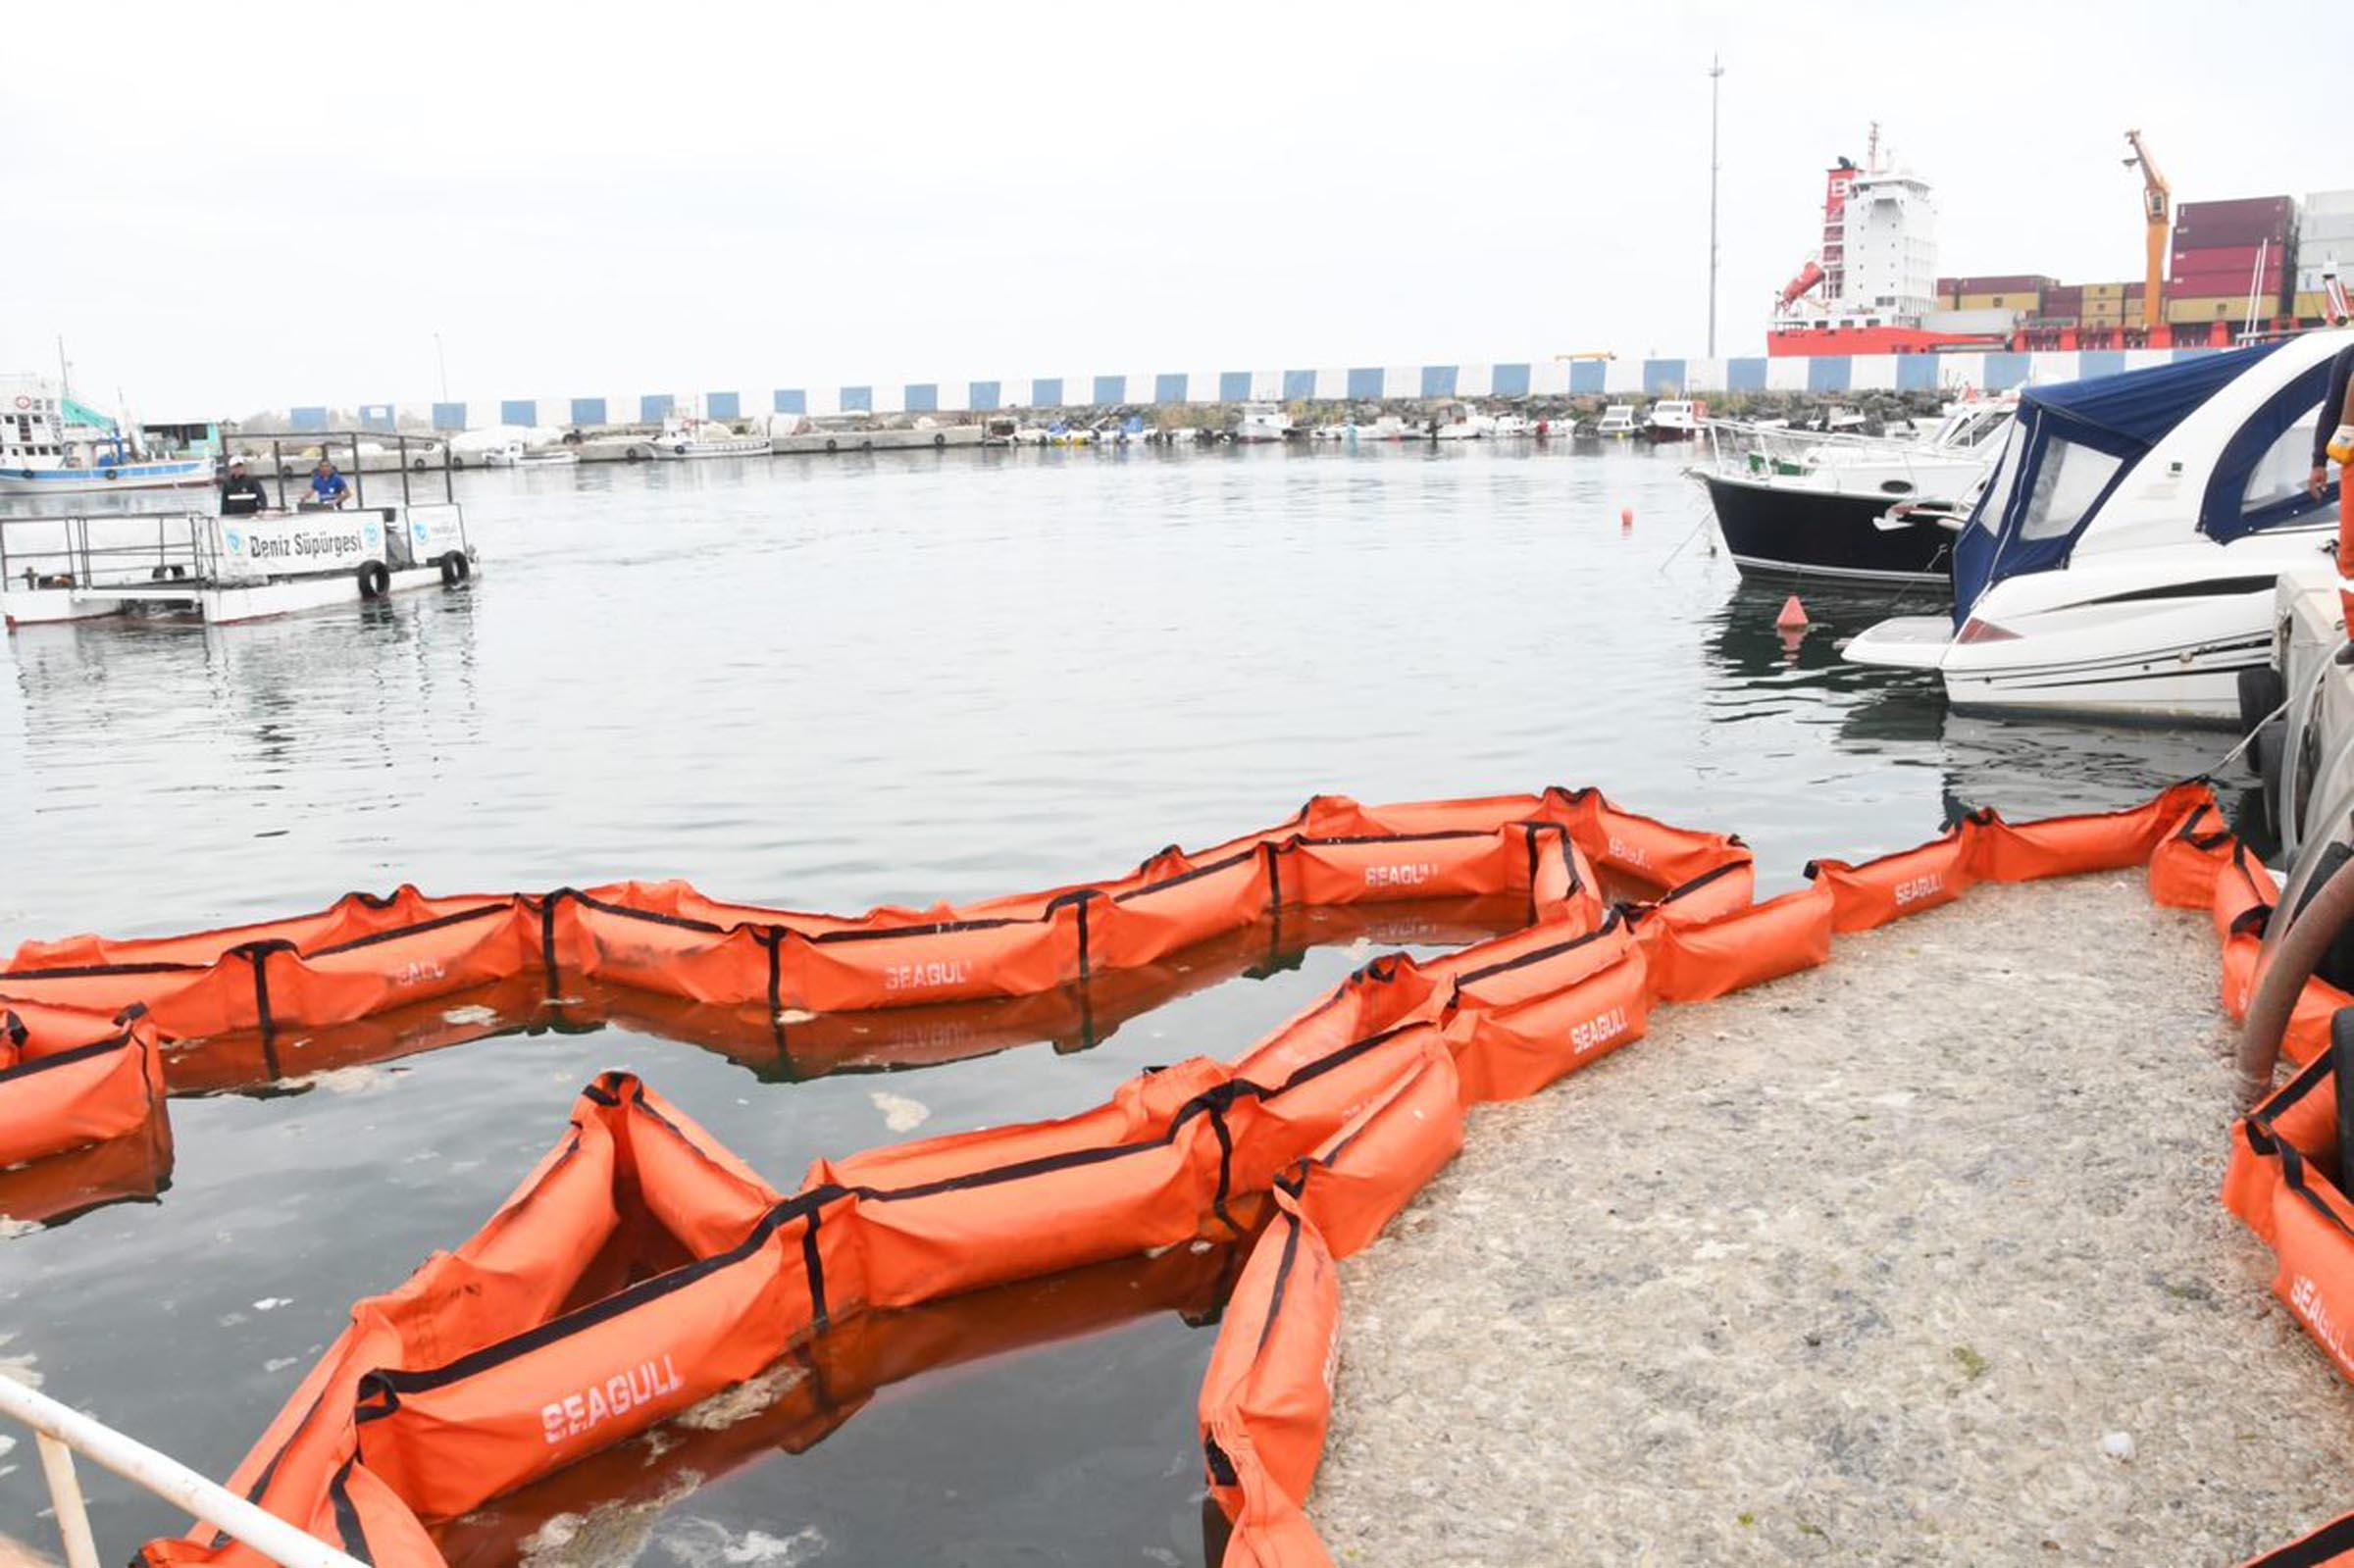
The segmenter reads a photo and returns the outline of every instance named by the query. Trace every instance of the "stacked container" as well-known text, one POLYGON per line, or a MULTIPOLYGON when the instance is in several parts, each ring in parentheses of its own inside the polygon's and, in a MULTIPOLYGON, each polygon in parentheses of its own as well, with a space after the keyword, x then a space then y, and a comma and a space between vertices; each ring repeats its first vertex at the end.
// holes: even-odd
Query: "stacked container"
POLYGON ((2299 321, 2318 322, 2326 317, 2326 278, 2333 274, 2343 282, 2354 284, 2354 189, 2311 193, 2305 200, 2303 216, 2296 241, 2292 307, 2299 321))
POLYGON ((2040 275, 2001 275, 1997 276, 1940 279, 1941 296, 1947 283, 1952 284, 1954 292, 1950 308, 1965 311, 2012 311, 2028 318, 2041 314, 2042 291, 2056 285, 2056 279, 2040 275))
POLYGON ((2183 204, 2177 209, 2171 261, 2167 320, 2174 325, 2207 325, 2219 320, 2243 320, 2251 291, 2255 292, 2259 319, 2269 319, 2286 312, 2290 303, 2292 276, 2290 261, 2298 230, 2297 204, 2286 195, 2183 204))

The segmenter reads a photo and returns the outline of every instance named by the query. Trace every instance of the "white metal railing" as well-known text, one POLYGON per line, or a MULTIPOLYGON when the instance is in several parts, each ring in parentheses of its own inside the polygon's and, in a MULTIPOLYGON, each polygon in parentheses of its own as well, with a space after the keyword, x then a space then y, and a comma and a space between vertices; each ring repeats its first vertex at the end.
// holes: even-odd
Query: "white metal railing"
POLYGON ((77 1452, 286 1568, 363 1568, 357 1560, 234 1494, 167 1456, 6 1375, 0 1375, 0 1412, 33 1429, 69 1568, 101 1568, 72 1456, 77 1452))

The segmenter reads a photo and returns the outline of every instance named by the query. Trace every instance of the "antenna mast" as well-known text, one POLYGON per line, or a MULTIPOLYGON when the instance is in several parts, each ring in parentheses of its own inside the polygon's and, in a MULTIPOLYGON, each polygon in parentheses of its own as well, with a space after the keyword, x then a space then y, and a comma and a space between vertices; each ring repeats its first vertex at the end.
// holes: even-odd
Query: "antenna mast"
POLYGON ((1719 57, 1714 52, 1708 73, 1712 85, 1710 194, 1709 291, 1707 356, 1713 360, 1715 356, 1717 300, 1718 251, 1718 118, 1719 84, 1723 72, 1719 57))

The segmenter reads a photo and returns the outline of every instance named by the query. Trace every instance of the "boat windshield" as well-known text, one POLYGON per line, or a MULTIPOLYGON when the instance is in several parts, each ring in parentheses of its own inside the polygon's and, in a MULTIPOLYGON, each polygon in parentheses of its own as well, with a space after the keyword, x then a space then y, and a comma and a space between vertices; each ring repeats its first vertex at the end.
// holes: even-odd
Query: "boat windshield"
POLYGON ((2051 439, 2039 465, 2018 528, 2021 538, 2035 540, 2072 535, 2125 463, 2122 456, 2057 436, 2051 439))
POLYGON ((1995 474, 1983 491, 1973 518, 1975 525, 1991 534, 1997 531, 2015 486, 2025 442, 2019 427, 2015 423, 2010 427, 1995 474))

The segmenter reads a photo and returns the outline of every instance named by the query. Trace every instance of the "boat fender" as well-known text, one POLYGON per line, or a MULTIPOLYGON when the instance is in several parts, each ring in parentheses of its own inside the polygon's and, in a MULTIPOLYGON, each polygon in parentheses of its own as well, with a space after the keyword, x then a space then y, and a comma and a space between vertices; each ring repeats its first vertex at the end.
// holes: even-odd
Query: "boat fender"
POLYGON ((938 449, 945 448, 946 444, 945 433, 935 433, 932 444, 938 449))
POLYGON ((33 480, 35 476, 33 470, 29 468, 25 468, 19 471, 19 476, 22 480, 28 481, 33 480))
POLYGON ((389 589, 389 574, 384 564, 379 561, 369 561, 361 564, 356 573, 360 595, 365 601, 380 598, 389 589))
POLYGON ((838 442, 836 438, 832 437, 828 437, 825 443, 825 450, 830 453, 838 451, 838 442))
POLYGON ((112 467, 102 470, 102 477, 109 481, 118 480, 120 476, 120 471, 112 467))
POLYGON ((2266 818, 2277 832, 2279 828, 2279 781, 2282 775, 2281 761, 2285 750, 2286 727, 2284 721, 2265 726, 2255 736, 2250 751, 2250 760, 2261 781, 2260 792, 2265 806, 2266 818))
POLYGON ((871 437, 861 440, 858 449, 862 452, 871 452, 874 448, 874 443, 871 437))
POLYGON ((452 551, 444 554, 438 562, 443 582, 448 586, 455 586, 467 580, 470 574, 470 564, 462 552, 452 551))

